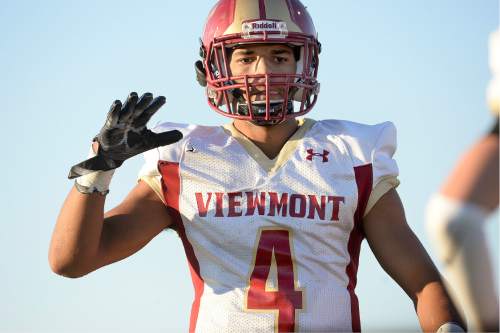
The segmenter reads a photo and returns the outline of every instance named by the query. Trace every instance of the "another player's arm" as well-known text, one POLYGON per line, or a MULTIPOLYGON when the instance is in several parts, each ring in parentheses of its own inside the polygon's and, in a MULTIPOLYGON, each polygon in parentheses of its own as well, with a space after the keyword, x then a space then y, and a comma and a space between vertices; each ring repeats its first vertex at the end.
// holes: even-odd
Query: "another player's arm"
POLYGON ((104 196, 98 193, 90 194, 83 194, 73 188, 66 199, 59 216, 53 233, 49 253, 49 261, 52 269, 55 273, 72 278, 80 277, 101 267, 123 259, 133 254, 142 248, 153 238, 171 224, 171 219, 163 203, 152 189, 145 182, 139 182, 123 201, 115 208, 104 214, 104 196))
POLYGON ((365 217, 363 221, 363 225, 368 243, 381 266, 402 288, 412 300, 415 306, 421 327, 426 332, 434 332, 446 322, 458 323, 461 327, 465 327, 446 290, 440 275, 426 251, 408 225, 406 221, 404 210, 398 194, 393 188, 382 196, 365 217))

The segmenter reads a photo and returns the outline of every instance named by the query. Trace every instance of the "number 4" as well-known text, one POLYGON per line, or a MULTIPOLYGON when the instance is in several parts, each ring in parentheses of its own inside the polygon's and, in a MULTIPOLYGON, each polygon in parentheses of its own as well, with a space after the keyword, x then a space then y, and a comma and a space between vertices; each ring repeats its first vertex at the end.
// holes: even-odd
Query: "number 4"
POLYGON ((250 278, 246 305, 248 310, 273 310, 278 311, 278 332, 293 332, 295 329, 295 310, 302 309, 302 291, 295 289, 295 283, 293 262, 291 253, 290 238, 290 234, 288 230, 271 230, 263 229, 261 231, 256 254, 254 260, 255 264, 250 278), (278 291, 266 291, 266 282, 269 276, 273 256, 274 255, 277 269, 278 291))

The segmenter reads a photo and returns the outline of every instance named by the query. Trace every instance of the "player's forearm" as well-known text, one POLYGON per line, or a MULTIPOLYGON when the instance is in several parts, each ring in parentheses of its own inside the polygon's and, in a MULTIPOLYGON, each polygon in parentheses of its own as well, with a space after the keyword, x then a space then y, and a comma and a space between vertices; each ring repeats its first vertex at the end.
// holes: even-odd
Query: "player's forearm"
POLYGON ((97 254, 103 223, 105 196, 98 193, 90 194, 84 194, 80 193, 73 187, 65 201, 59 215, 53 233, 49 253, 49 259, 50 265, 53 271, 58 274, 69 277, 79 277, 88 273, 93 270, 92 265, 93 259, 97 254))
POLYGON ((424 332, 435 332, 445 323, 455 323, 465 329, 465 324, 459 314, 452 302, 446 290, 442 281, 438 280, 427 283, 416 295, 416 309, 421 327, 424 332))
MULTIPOLYGON (((421 327, 423 332, 436 332, 444 324, 449 323, 453 323, 459 326, 465 330, 465 324, 451 299, 446 289, 440 273, 423 247, 414 235, 414 241, 412 245, 414 252, 406 258, 413 258, 411 265, 406 267, 405 272, 413 278, 406 278, 407 283, 404 283, 404 289, 414 302, 421 327)), ((442 332, 447 332, 446 329, 442 332)))

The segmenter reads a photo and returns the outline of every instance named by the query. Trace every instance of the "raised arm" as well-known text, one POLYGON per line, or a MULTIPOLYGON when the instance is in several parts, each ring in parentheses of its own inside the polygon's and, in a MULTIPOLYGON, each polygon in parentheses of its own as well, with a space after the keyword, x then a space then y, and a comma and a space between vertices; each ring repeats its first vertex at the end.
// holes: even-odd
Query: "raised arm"
POLYGON ((436 332, 444 323, 454 323, 460 326, 465 327, 445 288, 441 276, 418 239, 407 224, 402 203, 396 190, 392 189, 382 196, 376 204, 364 218, 363 224, 367 240, 375 256, 382 267, 401 287, 412 300, 416 310, 422 330, 426 332, 436 332))
POLYGON ((161 200, 147 184, 140 182, 120 205, 105 215, 104 210, 105 197, 115 168, 119 167, 126 159, 151 149, 176 142, 182 138, 182 134, 177 130, 160 133, 154 133, 145 127, 152 115, 165 103, 165 98, 161 96, 154 99, 151 93, 144 94, 140 99, 136 93, 131 93, 124 104, 117 100, 112 105, 104 125, 94 141, 94 152, 90 158, 72 167, 68 177, 77 179, 62 208, 53 233, 49 253, 49 263, 54 272, 69 277, 80 277, 98 268, 129 256, 140 249, 162 230, 170 225, 171 220, 161 200))

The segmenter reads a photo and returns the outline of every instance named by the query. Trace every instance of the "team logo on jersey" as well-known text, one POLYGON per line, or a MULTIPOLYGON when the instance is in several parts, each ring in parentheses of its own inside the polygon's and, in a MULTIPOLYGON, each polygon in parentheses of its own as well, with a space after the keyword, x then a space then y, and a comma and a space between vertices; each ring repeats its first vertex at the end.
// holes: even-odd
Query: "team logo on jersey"
POLYGON ((320 157, 322 158, 322 162, 325 163, 329 161, 328 156, 330 154, 329 151, 325 150, 323 150, 323 153, 314 152, 314 150, 312 149, 308 149, 307 152, 308 154, 306 158, 307 160, 312 161, 314 157, 320 157))

